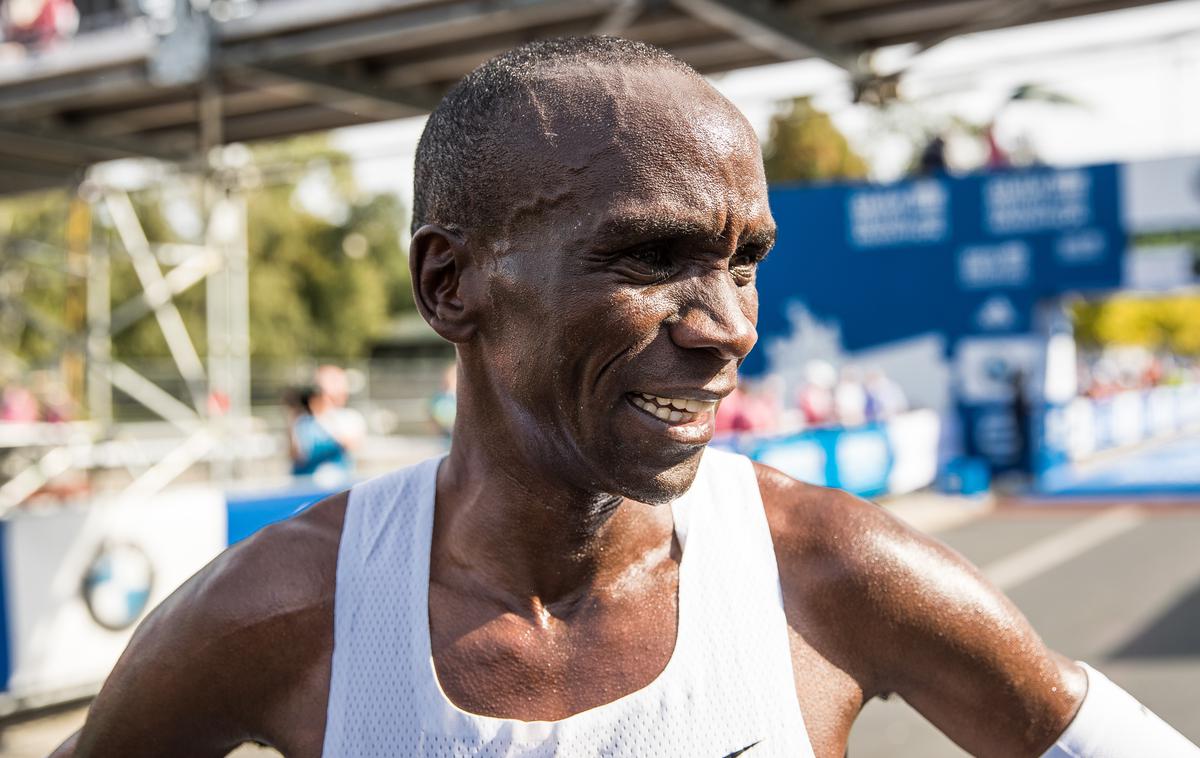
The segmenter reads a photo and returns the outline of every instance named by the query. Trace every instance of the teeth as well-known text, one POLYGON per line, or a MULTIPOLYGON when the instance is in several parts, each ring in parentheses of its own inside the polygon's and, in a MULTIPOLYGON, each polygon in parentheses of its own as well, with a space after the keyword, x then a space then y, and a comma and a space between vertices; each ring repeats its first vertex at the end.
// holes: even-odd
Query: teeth
POLYGON ((640 393, 630 399, 639 408, 664 421, 671 423, 685 422, 690 423, 696 419, 696 414, 703 412, 714 413, 717 402, 704 401, 689 399, 664 397, 645 393, 640 393))
POLYGON ((667 423, 691 423, 697 419, 697 414, 685 410, 690 404, 702 410, 711 410, 716 403, 707 403, 700 401, 682 401, 677 399, 661 398, 643 393, 639 393, 641 397, 632 397, 631 400, 635 406, 667 423), (663 401, 660 405, 659 400, 663 401))

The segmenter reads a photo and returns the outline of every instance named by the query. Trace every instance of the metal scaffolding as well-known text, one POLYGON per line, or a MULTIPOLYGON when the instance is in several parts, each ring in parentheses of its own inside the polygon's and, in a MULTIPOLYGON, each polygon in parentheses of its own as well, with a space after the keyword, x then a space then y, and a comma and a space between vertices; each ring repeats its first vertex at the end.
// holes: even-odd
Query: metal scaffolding
MULTIPOLYGON (((86 336, 86 395, 90 422, 66 425, 34 424, 10 432, 0 445, 46 448, 39 458, 0 487, 0 514, 21 503, 50 480, 74 468, 135 466, 125 492, 152 495, 199 461, 208 461, 213 478, 226 481, 237 474, 237 461, 251 459, 272 448, 255 431, 250 412, 249 300, 246 202, 242 183, 248 152, 236 147, 211 149, 211 170, 203 176, 187 176, 160 165, 138 189, 149 189, 167 182, 188 181, 199 184, 206 212, 202 245, 152 245, 131 197, 132 187, 112 181, 112 166, 97 166, 79 187, 68 223, 93 225, 100 216, 113 230, 113 245, 85 242, 86 336), (187 390, 184 401, 112 355, 112 337, 149 317, 155 320, 187 390), (118 390, 175 428, 177 439, 151 464, 113 438, 113 390, 118 390), (175 298, 202 283, 205 287, 207 355, 203 359, 178 310, 175 298), (140 285, 139 293, 112 308, 111 267, 116 256, 128 257, 140 285)), ((78 232, 68 235, 70 245, 79 245, 78 232)))
POLYGON ((897 73, 873 70, 871 51, 885 45, 909 44, 914 54, 954 35, 1144 4, 1157 0, 653 0, 360 0, 350 3, 321 0, 176 0, 141 4, 150 11, 134 16, 108 16, 108 23, 67 42, 14 61, 0 61, 0 192, 50 186, 78 178, 82 168, 97 161, 130 156, 147 156, 196 163, 208 145, 270 138, 422 114, 459 78, 492 55, 531 39, 566 34, 614 33, 664 47, 705 74, 816 56, 846 69, 860 91, 869 91, 873 80, 897 73))

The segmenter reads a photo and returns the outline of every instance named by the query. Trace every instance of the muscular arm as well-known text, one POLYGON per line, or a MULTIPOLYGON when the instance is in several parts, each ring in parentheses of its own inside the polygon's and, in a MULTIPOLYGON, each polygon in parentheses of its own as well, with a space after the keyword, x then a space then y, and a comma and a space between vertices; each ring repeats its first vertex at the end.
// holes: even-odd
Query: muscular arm
POLYGON ((775 541, 789 622, 797 632, 815 640, 825 657, 842 662, 861 689, 862 699, 897 693, 962 748, 977 756, 1038 756, 1047 750, 1068 725, 1086 694, 1087 678, 1077 665, 1048 649, 1015 606, 960 555, 940 543, 905 526, 882 509, 841 492, 806 486, 763 466, 758 475, 775 541))
POLYGON ((222 756, 248 739, 271 744, 295 756, 320 755, 332 638, 332 606, 337 547, 345 498, 340 495, 288 521, 273 525, 221 555, 176 591, 143 621, 90 709, 85 726, 54 754, 56 758, 102 756, 171 756, 203 758, 222 756))

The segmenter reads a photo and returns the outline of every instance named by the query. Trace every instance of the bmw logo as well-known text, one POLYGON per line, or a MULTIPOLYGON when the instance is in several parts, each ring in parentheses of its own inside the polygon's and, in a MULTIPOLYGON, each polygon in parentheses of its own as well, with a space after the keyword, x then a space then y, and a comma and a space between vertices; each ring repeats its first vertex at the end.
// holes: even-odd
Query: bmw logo
POLYGON ((153 565, 144 550, 132 543, 105 543, 98 551, 84 575, 81 592, 88 611, 95 622, 106 629, 118 631, 132 626, 147 607, 153 585, 154 575, 153 565))

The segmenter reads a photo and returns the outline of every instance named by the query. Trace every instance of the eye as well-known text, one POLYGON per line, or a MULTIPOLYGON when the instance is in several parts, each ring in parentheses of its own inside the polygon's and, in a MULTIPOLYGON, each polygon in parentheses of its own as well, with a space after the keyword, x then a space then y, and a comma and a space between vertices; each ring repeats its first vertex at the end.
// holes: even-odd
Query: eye
POLYGON ((666 247, 660 244, 648 244, 629 249, 621 254, 619 263, 621 268, 633 278, 646 283, 659 283, 668 279, 675 272, 675 265, 670 252, 666 247))
POLYGON ((749 246, 738 250, 731 259, 729 266, 730 272, 739 286, 744 286, 753 281, 758 265, 766 254, 766 250, 755 246, 749 246))

